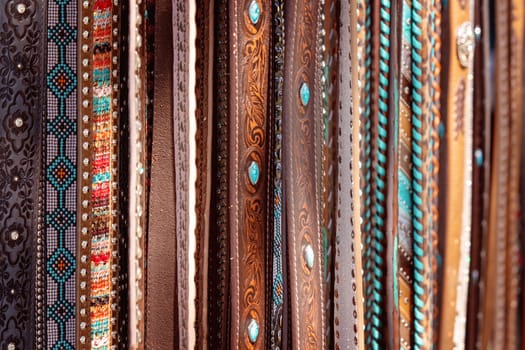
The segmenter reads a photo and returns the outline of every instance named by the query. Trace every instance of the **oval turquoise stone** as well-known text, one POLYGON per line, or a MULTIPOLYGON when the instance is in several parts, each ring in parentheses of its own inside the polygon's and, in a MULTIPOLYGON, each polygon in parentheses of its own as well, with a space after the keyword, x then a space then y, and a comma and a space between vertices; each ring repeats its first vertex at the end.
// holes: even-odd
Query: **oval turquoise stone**
POLYGON ((309 270, 310 268, 310 271, 313 267, 314 263, 314 253, 311 245, 309 244, 307 244, 304 248, 304 259, 309 270))
POLYGON ((482 150, 478 148, 478 149, 475 150, 475 157, 477 166, 482 166, 483 164, 484 159, 483 158, 483 154, 482 150))
POLYGON ((257 23, 260 17, 260 8, 258 3, 256 0, 252 0, 249 6, 248 11, 249 17, 252 23, 255 24, 257 23))
POLYGON ((250 322, 248 325, 248 336, 251 343, 255 343, 257 340, 259 333, 259 327, 257 321, 256 321, 253 319, 252 318, 250 322))
POLYGON ((260 174, 260 170, 258 165, 257 162, 253 161, 252 161, 248 169, 248 173, 250 181, 253 184, 251 185, 256 185, 259 179, 260 174))
POLYGON ((308 84, 303 82, 300 88, 300 96, 301 102, 305 107, 308 103, 310 98, 310 90, 308 84))

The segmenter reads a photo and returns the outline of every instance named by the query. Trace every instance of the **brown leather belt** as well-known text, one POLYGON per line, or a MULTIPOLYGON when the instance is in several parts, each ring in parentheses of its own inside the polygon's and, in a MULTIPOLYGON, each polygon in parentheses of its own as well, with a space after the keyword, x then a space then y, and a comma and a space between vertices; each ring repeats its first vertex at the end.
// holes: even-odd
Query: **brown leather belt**
POLYGON ((215 0, 214 7, 214 25, 215 33, 213 43, 213 131, 212 170, 214 175, 212 179, 211 190, 210 222, 217 223, 209 226, 209 250, 208 259, 209 265, 215 267, 215 272, 208 275, 208 320, 215 320, 209 323, 208 344, 210 348, 226 350, 230 348, 229 328, 230 306, 229 302, 230 298, 229 286, 230 282, 230 261, 229 256, 230 246, 229 223, 229 186, 229 115, 229 97, 230 93, 229 82, 229 35, 228 0, 215 0))
POLYGON ((42 260, 43 236, 43 216, 42 177, 46 172, 41 170, 42 119, 46 88, 44 77, 46 71, 44 62, 46 39, 45 21, 46 7, 41 1, 30 1, 21 3, 7 2, 0 8, 0 23, 4 40, 1 47, 0 56, 3 62, 9 62, 9 66, 3 65, 1 71, 0 88, 3 92, 0 96, 0 110, 2 117, 0 128, 0 163, 2 170, 0 177, 0 269, 2 276, 0 288, 3 292, 0 298, 0 306, 2 317, 0 317, 0 349, 30 349, 45 346, 42 330, 46 327, 41 298, 45 296, 43 281, 41 277, 46 269, 42 260), (39 334, 35 333, 35 323, 37 321, 39 334), (37 306, 36 295, 40 298, 37 306), (37 282, 36 273, 40 276, 37 282))
POLYGON ((325 301, 322 285, 322 247, 318 213, 319 194, 317 169, 319 160, 320 130, 319 117, 321 110, 321 101, 319 80, 318 46, 315 38, 319 28, 319 12, 317 1, 288 1, 286 9, 286 39, 290 54, 285 57, 284 115, 283 122, 284 136, 283 140, 285 185, 288 244, 291 302, 292 340, 293 348, 310 349, 325 349, 325 318, 324 313, 325 301))
POLYGON ((236 348, 263 349, 266 345, 266 291, 265 280, 267 275, 265 258, 266 254, 267 210, 267 149, 268 145, 267 136, 268 79, 269 65, 269 39, 272 8, 271 1, 250 1, 247 8, 245 1, 233 0, 230 4, 230 104, 231 108, 230 119, 230 197, 231 269, 232 277, 230 281, 231 295, 231 345, 236 348))
POLYGON ((157 349, 173 349, 179 346, 177 311, 178 307, 176 286, 177 282, 176 259, 175 184, 174 142, 173 97, 173 70, 168 68, 173 66, 173 51, 171 19, 172 15, 172 2, 158 2, 155 11, 155 52, 154 75, 155 80, 153 134, 150 194, 149 202, 150 208, 148 223, 148 254, 145 333, 146 339, 146 348, 157 349))

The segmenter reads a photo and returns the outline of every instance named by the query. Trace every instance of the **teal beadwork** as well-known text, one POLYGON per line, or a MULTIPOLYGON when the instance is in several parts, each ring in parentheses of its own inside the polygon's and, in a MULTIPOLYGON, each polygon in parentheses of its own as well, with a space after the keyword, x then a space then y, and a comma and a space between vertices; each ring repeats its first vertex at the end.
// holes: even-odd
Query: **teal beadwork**
POLYGON ((258 3, 257 0, 252 0, 249 6, 248 12, 250 20, 252 23, 253 24, 257 24, 258 20, 259 22, 260 14, 260 8, 258 3))
POLYGON ((307 105, 310 99, 310 91, 309 87, 307 83, 303 82, 300 88, 300 95, 301 103, 305 106, 307 105))
POLYGON ((248 173, 250 181, 253 184, 251 185, 256 185, 259 179, 260 173, 260 171, 258 163, 254 161, 252 161, 248 169, 248 173))
POLYGON ((257 341, 259 333, 259 326, 256 320, 252 319, 251 320, 248 325, 248 336, 251 343, 255 343, 257 341))

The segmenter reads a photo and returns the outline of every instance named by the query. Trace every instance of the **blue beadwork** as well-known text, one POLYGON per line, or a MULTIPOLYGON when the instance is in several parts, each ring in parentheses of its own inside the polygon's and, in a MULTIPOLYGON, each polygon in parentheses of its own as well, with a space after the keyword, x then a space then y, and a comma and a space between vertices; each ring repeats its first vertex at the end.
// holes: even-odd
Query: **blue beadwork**
POLYGON ((256 320, 252 319, 248 325, 248 336, 251 343, 255 343, 257 340, 259 333, 259 326, 256 320))
POLYGON ((475 158, 477 166, 479 167, 483 165, 484 159, 482 150, 478 148, 477 150, 476 148, 474 155, 475 153, 475 158))
POLYGON ((250 20, 253 24, 255 24, 259 21, 260 15, 260 8, 257 0, 252 0, 249 6, 248 12, 250 20))
POLYGON ((310 91, 309 87, 307 83, 303 82, 300 88, 300 95, 301 103, 305 106, 307 105, 310 99, 310 91))
POLYGON ((253 184, 251 185, 256 185, 259 179, 260 174, 260 170, 258 165, 257 162, 253 161, 252 161, 249 167, 248 171, 250 182, 253 184))

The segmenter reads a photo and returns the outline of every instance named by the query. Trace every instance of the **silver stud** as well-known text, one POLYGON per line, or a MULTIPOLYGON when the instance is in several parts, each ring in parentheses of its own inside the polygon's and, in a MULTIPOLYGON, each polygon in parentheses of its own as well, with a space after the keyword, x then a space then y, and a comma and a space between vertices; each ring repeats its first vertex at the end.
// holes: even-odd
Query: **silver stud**
POLYGON ((310 244, 306 244, 304 247, 303 251, 303 255, 306 265, 310 271, 313 267, 314 263, 314 254, 312 246, 310 244))
POLYGON ((26 5, 22 3, 19 3, 16 7, 17 12, 21 15, 25 13, 27 9, 26 5))
POLYGON ((19 117, 20 118, 16 118, 14 124, 15 122, 15 126, 19 128, 23 126, 23 120, 19 117))
POLYGON ((469 66, 470 60, 472 56, 474 51, 475 41, 474 29, 472 24, 469 20, 460 25, 457 31, 456 46, 457 44, 457 53, 461 66, 465 68, 469 66))
POLYGON ((7 349, 8 350, 15 350, 16 348, 15 344, 11 342, 11 343, 8 344, 7 349))
POLYGON ((13 230, 12 232, 11 230, 10 236, 11 240, 15 241, 18 240, 19 236, 19 232, 15 230, 13 230))

